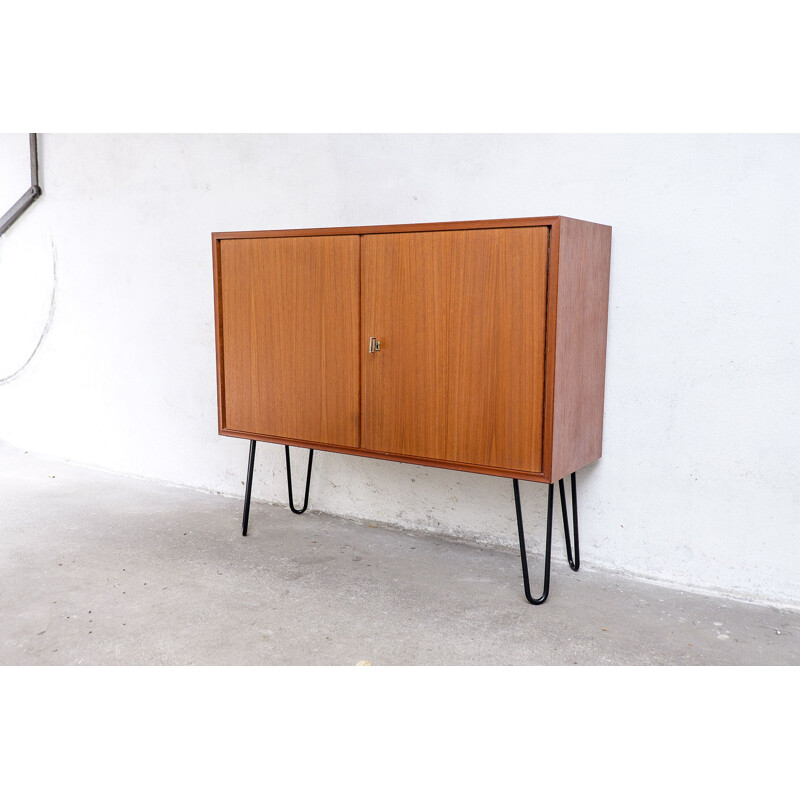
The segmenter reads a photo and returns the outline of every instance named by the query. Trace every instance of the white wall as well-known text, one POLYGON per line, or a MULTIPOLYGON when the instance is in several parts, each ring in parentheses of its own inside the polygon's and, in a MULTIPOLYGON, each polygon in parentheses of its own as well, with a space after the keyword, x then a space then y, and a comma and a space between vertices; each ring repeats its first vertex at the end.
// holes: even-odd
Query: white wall
MULTIPOLYGON (((26 369, 0 386, 0 438, 25 448, 125 472, 235 494, 242 493, 248 443, 217 436, 210 231, 375 224, 562 214, 613 225, 604 457, 579 473, 582 557, 587 566, 604 566, 675 583, 780 603, 800 605, 798 365, 800 276, 800 136, 522 135, 41 135, 42 197, 0 241, 0 379, 26 361, 51 313, 52 281, 57 281, 51 327, 26 369)), ((312 485, 312 508, 515 546, 516 536, 510 480, 319 452, 312 485)), ((261 444, 253 496, 284 503, 286 494, 282 447, 261 444)), ((8 190, 11 174, 27 179, 26 139, 18 134, 0 136, 0 199, 15 199, 26 186, 8 190)), ((541 547, 545 489, 523 484, 531 550, 541 547)))

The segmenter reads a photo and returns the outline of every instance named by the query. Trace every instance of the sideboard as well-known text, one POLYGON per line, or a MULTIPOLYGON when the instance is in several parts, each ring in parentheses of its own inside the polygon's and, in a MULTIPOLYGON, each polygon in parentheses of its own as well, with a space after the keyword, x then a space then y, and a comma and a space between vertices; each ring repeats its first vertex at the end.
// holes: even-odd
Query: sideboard
POLYGON ((602 442, 611 227, 561 216, 514 219, 335 228, 212 233, 214 281, 219 434, 250 439, 242 534, 247 535, 256 441, 271 442, 285 446, 290 510, 302 514, 308 503, 314 449, 512 478, 526 600, 542 604, 549 594, 554 484, 558 482, 568 560, 576 572, 580 565, 575 471, 601 457, 602 442), (537 598, 531 594, 519 493, 519 479, 548 484, 543 592, 537 598), (292 492, 289 445, 309 449, 304 504, 296 508, 292 492), (569 476, 571 485, 572 538, 564 482, 569 476))

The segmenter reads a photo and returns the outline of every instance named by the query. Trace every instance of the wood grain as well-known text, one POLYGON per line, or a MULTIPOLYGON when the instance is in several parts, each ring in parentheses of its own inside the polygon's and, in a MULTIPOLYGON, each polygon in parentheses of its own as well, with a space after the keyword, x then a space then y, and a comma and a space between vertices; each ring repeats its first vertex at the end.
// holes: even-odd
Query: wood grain
POLYGON ((462 243, 450 266, 447 392, 448 402, 446 460, 537 472, 542 469, 542 450, 548 229, 537 227, 455 233, 462 243))
POLYGON ((221 233, 212 234, 220 432, 226 435, 541 482, 553 482, 601 456, 611 228, 559 216, 401 225, 221 233), (367 355, 368 340, 373 334, 383 341, 381 354, 367 355))
POLYGON ((447 355, 447 276, 443 261, 445 247, 454 233, 404 233, 362 236, 362 324, 364 340, 362 344, 362 447, 366 449, 445 460, 447 396, 445 390, 447 355), (368 340, 374 336, 382 343, 380 353, 367 354, 368 340))
POLYGON ((220 280, 221 276, 219 255, 220 247, 220 241, 212 236, 213 284, 216 364, 218 425, 219 434, 224 434, 224 409, 225 405, 224 384, 224 373, 222 360, 223 340, 221 306, 221 293, 220 280))
POLYGON ((363 239, 363 336, 375 336, 383 342, 381 352, 365 357, 363 379, 362 448, 497 468, 541 472, 544 393, 544 353, 548 231, 544 227, 518 228, 365 235, 363 239))
POLYGON ((347 455, 364 457, 460 471, 545 483, 550 482, 544 474, 525 471, 490 467, 483 465, 452 462, 420 457, 382 452, 297 439, 257 434, 229 429, 223 429, 222 435, 250 440, 255 439, 263 442, 307 448, 338 453, 347 455))
POLYGON ((555 346, 557 326, 558 271, 561 219, 559 216, 549 230, 548 267, 548 277, 545 346, 544 409, 543 422, 543 455, 542 474, 549 480, 552 473, 553 421, 555 410, 555 346))
POLYGON ((611 227, 562 217, 560 227, 557 275, 557 303, 555 341, 552 351, 554 363, 551 482, 555 481, 601 457, 602 442, 611 240, 611 227))
POLYGON ((561 217, 543 217, 437 222, 411 223, 387 225, 270 230, 223 232, 212 233, 212 239, 261 238, 306 236, 361 235, 387 233, 418 232, 525 227, 553 226, 561 217))
POLYGON ((320 238, 287 237, 283 238, 221 240, 218 258, 218 296, 223 408, 222 428, 256 434, 359 447, 359 240, 356 235, 320 238))

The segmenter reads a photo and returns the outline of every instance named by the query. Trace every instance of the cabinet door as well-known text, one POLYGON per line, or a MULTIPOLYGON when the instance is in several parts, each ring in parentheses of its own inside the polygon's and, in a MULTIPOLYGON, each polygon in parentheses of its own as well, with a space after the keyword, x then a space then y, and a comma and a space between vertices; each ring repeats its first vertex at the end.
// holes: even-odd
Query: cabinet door
POLYGON ((263 238, 221 240, 219 253, 223 397, 223 428, 266 436, 359 447, 359 236, 321 236, 315 237, 263 238))
POLYGON ((381 351, 363 356, 362 447, 366 449, 460 463, 536 472, 542 471, 548 228, 542 227, 364 235, 362 245, 362 315, 363 349, 371 336, 381 341, 381 351))

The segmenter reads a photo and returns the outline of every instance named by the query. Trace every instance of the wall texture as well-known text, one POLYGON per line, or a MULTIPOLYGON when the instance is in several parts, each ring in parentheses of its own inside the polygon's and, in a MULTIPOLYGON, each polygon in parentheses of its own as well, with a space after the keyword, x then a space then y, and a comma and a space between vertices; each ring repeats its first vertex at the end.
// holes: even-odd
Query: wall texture
MULTIPOLYGON (((240 495, 248 443, 217 436, 210 231, 351 225, 563 214, 613 225, 604 457, 579 473, 582 558, 587 564, 742 597, 800 606, 800 499, 798 399, 800 386, 800 136, 694 135, 44 135, 40 137, 43 196, 0 241, 0 439, 25 448, 123 472, 240 495)), ((312 508, 515 547, 516 537, 511 481, 319 452, 312 487, 312 508)), ((8 206, 27 186, 26 137, 0 135, 0 200, 8 206)), ((254 497, 284 503, 286 489, 281 447, 260 445, 254 497)), ((546 490, 541 486, 522 484, 531 550, 540 547, 546 490)), ((555 557, 563 557, 563 541, 557 528, 555 557)))

